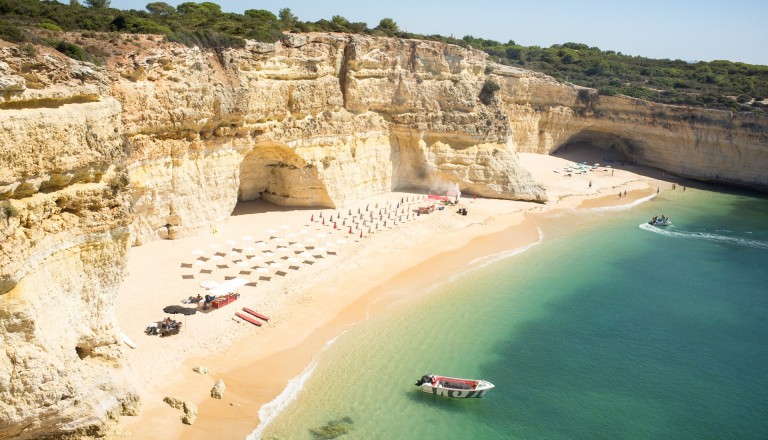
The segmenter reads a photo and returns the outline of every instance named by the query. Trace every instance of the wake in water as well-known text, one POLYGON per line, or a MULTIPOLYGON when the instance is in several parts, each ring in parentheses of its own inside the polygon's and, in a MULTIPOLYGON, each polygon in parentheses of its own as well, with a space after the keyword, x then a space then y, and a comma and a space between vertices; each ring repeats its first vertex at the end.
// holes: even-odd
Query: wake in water
POLYGON ((724 244, 736 245, 768 250, 768 242, 718 234, 705 232, 691 232, 672 230, 668 227, 664 228, 653 226, 647 223, 638 225, 641 229, 669 237, 688 238, 703 240, 724 244))
POLYGON ((616 206, 611 206, 595 208, 591 208, 587 211, 594 212, 624 211, 628 210, 641 204, 647 202, 651 200, 657 196, 657 194, 654 194, 641 198, 629 203, 616 206))

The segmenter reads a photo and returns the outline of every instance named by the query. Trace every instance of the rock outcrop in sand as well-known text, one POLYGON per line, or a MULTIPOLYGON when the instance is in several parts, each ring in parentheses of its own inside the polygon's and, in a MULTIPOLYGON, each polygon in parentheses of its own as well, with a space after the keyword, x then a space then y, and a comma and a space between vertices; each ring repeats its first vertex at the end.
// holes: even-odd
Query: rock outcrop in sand
MULTIPOLYGON (((0 437, 27 439, 69 433, 99 435, 121 414, 136 414, 139 401, 125 377, 120 333, 114 318, 113 304, 131 245, 207 231, 230 215, 238 200, 262 199, 286 206, 339 207, 360 198, 400 188, 442 192, 453 186, 481 196, 542 202, 548 199, 543 189, 518 163, 516 152, 551 153, 570 142, 583 141, 618 150, 632 160, 683 176, 768 190, 768 120, 765 116, 666 106, 623 97, 598 97, 594 91, 556 82, 545 75, 489 63, 483 53, 435 42, 329 34, 287 35, 279 44, 249 43, 245 49, 208 51, 144 39, 139 48, 134 38, 115 42, 115 53, 102 68, 76 62, 46 47, 32 53, 0 41, 0 234, 0 338, 5 356, 0 356, 0 437), (480 101, 481 91, 489 80, 501 89, 480 101)), ((87 43, 105 45, 98 37, 74 36, 87 43)))

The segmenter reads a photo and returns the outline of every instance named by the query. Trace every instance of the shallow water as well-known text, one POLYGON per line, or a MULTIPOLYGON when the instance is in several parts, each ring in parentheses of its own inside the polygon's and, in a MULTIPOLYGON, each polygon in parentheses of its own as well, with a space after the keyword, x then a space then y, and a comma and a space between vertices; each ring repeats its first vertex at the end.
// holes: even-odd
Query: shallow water
POLYGON ((310 430, 347 416, 352 422, 344 439, 507 438, 626 438, 637 439, 768 438, 768 373, 768 200, 755 194, 677 189, 626 210, 598 210, 568 215, 542 223, 543 242, 528 250, 470 272, 449 284, 395 305, 338 338, 324 350, 294 389, 292 402, 283 396, 285 407, 259 434, 262 438, 314 439, 310 430), (413 383, 425 372, 489 380, 498 387, 481 399, 448 399, 424 394, 413 383), (664 229, 646 227, 643 222, 662 212, 671 217, 674 224, 664 229))

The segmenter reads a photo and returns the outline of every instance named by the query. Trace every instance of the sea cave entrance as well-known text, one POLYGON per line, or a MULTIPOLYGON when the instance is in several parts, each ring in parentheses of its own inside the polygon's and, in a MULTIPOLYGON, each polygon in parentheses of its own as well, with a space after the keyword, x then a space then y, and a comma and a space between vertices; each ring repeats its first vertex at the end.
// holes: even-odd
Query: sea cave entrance
POLYGON ((249 153, 244 158, 240 166, 240 183, 238 191, 238 203, 232 215, 237 215, 250 202, 261 200, 270 204, 286 207, 325 207, 332 206, 326 187, 320 178, 316 167, 312 164, 308 163, 292 149, 284 144, 270 143, 258 145, 249 153))
POLYGON ((632 157, 633 145, 628 141, 614 134, 590 130, 584 130, 573 136, 554 150, 551 154, 575 162, 585 162, 591 165, 595 163, 605 164, 614 162, 622 164, 633 163, 632 157))

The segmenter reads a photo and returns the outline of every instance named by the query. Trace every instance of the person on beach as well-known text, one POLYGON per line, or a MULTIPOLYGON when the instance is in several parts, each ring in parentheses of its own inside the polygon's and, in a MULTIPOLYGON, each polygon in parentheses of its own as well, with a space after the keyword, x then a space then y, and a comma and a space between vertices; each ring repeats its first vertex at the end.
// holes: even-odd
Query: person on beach
POLYGON ((672 189, 675 190, 676 188, 676 184, 673 183, 672 185, 672 189))
POLYGON ((658 186, 657 189, 656 193, 659 194, 660 189, 658 186))
POLYGON ((627 195, 626 189, 624 192, 624 197, 628 196, 627 195))
POLYGON ((592 186, 592 181, 589 181, 589 188, 593 187, 592 186))

